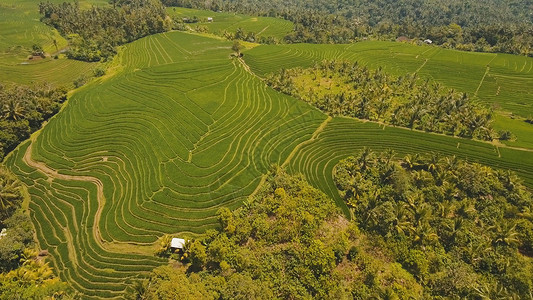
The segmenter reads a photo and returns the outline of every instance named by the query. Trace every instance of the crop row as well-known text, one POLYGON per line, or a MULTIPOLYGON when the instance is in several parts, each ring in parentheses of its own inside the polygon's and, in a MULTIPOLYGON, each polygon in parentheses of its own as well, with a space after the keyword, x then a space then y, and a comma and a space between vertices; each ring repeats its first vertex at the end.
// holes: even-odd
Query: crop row
POLYGON ((533 85, 533 58, 513 55, 501 54, 476 53, 451 50, 428 46, 418 46, 402 43, 369 41, 347 45, 317 45, 305 44, 283 45, 268 45, 260 46, 246 52, 244 57, 252 70, 262 76, 283 68, 306 67, 326 59, 356 61, 371 68, 382 67, 385 71, 399 76, 409 73, 417 72, 421 77, 430 79, 461 92, 466 92, 472 95, 476 95, 485 103, 514 113, 526 117, 533 114, 532 97, 529 87, 533 85))
POLYGON ((349 156, 357 155, 364 146, 376 151, 381 151, 389 149, 395 150, 399 159, 408 154, 425 154, 438 153, 442 155, 453 156, 473 162, 478 162, 496 168, 515 171, 529 187, 533 187, 533 153, 506 148, 497 148, 490 144, 463 139, 427 133, 392 127, 387 127, 369 122, 363 122, 348 118, 334 118, 319 135, 316 140, 301 147, 289 164, 289 170, 296 173, 303 173, 310 182, 327 193, 347 212, 347 208, 340 197, 332 179, 332 172, 335 165, 341 160, 349 156))
POLYGON ((221 206, 236 208, 259 185, 260 178, 272 163, 281 164, 298 144, 308 139, 325 116, 305 104, 275 92, 246 70, 239 61, 230 59, 229 43, 182 33, 172 33, 148 37, 127 46, 121 56, 125 70, 112 78, 92 84, 76 92, 62 112, 52 119, 32 143, 20 147, 9 159, 9 167, 24 179, 32 197, 30 208, 41 246, 52 253, 53 265, 74 288, 89 297, 120 297, 129 282, 162 262, 153 257, 153 250, 162 235, 183 232, 200 233, 217 225, 216 212, 221 206))

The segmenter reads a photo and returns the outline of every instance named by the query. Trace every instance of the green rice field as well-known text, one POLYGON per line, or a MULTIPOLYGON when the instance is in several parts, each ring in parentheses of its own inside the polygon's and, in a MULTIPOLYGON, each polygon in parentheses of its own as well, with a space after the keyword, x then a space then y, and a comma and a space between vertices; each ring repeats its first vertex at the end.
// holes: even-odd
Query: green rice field
MULTIPOLYGON (((32 46, 36 44, 42 46, 46 53, 54 54, 67 46, 67 41, 54 29, 39 21, 39 5, 41 1, 31 0, 1 0, 0 8, 0 82, 9 83, 29 84, 33 82, 41 82, 46 81, 58 85, 71 85, 73 80, 84 74, 90 74, 95 64, 77 61, 72 61, 62 58, 55 60, 51 58, 28 60, 32 46), (55 39, 57 44, 57 49, 53 43, 55 39)), ((89 7, 93 5, 108 5, 106 0, 84 0, 79 2, 82 7, 89 7)), ((50 2, 62 3, 62 0, 53 0, 50 2)))
POLYGON ((308 139, 326 117, 316 110, 268 88, 239 62, 229 58, 231 43, 183 33, 174 32, 145 38, 129 45, 121 55, 124 71, 111 78, 95 82, 79 90, 61 113, 51 120, 34 141, 22 145, 5 162, 27 185, 32 196, 30 210, 36 226, 41 247, 53 252, 53 266, 59 270, 61 277, 89 298, 120 297, 129 280, 163 262, 154 257, 154 244, 163 234, 184 232, 201 233, 216 225, 215 213, 221 207, 237 208, 256 188, 270 164, 281 164, 298 144, 308 139), (73 253, 74 249, 82 249, 80 253, 73 253))
MULTIPOLYGON (((194 235, 217 226, 216 211, 222 207, 237 208, 257 189, 270 166, 274 164, 285 166, 291 173, 303 173, 310 183, 333 198, 345 213, 349 213, 333 182, 332 170, 339 161, 369 146, 372 150, 395 149, 398 158, 407 154, 436 152, 499 168, 513 170, 533 189, 533 152, 525 148, 533 148, 533 140, 529 139, 530 125, 515 118, 511 129, 519 138, 511 147, 392 127, 341 117, 331 118, 305 103, 270 89, 262 80, 263 75, 281 68, 306 67, 324 59, 344 59, 354 61, 398 75, 415 72, 449 87, 472 94, 485 103, 523 117, 533 113, 533 59, 511 55, 468 53, 427 46, 418 46, 388 42, 363 42, 350 45, 264 45, 245 51, 243 59, 230 57, 232 42, 183 32, 169 32, 143 38, 123 47, 115 59, 113 72, 74 91, 62 110, 39 131, 9 155, 4 162, 26 185, 31 196, 30 213, 36 228, 40 248, 50 250, 51 263, 60 276, 87 299, 122 299, 128 284, 167 261, 155 257, 158 239, 165 234, 194 235)), ((65 59, 36 61, 28 64, 14 63, 1 59, 0 81, 14 80, 27 83, 46 79, 58 83, 71 81, 80 74, 91 72, 93 65, 65 59)), ((290 22, 269 18, 255 18, 230 14, 169 8, 169 13, 177 17, 195 15, 200 18, 214 17, 214 22, 203 24, 212 32, 241 28, 270 36, 283 36, 293 28, 290 22)), ((500 115, 495 124, 505 129, 507 118, 500 115)), ((0 15, 9 9, 9 5, 0 4, 0 15)))
MULTIPOLYGON (((311 183, 328 193, 346 211, 332 181, 332 169, 339 160, 356 153, 364 146, 377 150, 393 148, 398 154, 439 152, 501 168, 514 170, 533 188, 533 152, 494 147, 490 144, 391 127, 345 118, 330 118, 308 105, 270 89, 238 59, 230 58, 231 42, 178 32, 171 32, 141 39, 125 47, 118 58, 123 70, 111 77, 98 80, 78 90, 70 99, 66 107, 29 141, 17 148, 6 160, 7 166, 20 177, 28 187, 32 199, 30 207, 41 248, 51 251, 53 264, 63 279, 88 298, 121 298, 128 283, 163 262, 153 255, 157 239, 165 234, 201 233, 216 226, 215 212, 221 207, 237 208, 258 186, 262 176, 272 164, 285 165, 291 172, 304 174, 311 183)), ((254 70, 273 68, 251 55, 254 70)))
MULTIPOLYGON (((371 68, 381 67, 386 71, 395 75, 400 76, 404 74, 417 72, 419 76, 439 83, 446 87, 462 92, 466 92, 471 96, 494 109, 499 115, 494 125, 497 130, 511 130, 519 138, 514 142, 504 142, 510 146, 532 148, 530 133, 521 129, 514 131, 504 125, 508 122, 501 120, 516 121, 508 118, 510 113, 520 118, 533 117, 533 58, 506 54, 478 53, 444 49, 432 46, 418 46, 409 44, 393 42, 368 41, 347 45, 317 45, 305 44, 283 45, 262 45, 245 52, 244 58, 254 72, 262 76, 281 68, 308 67, 323 60, 330 59, 356 61, 371 68)), ((533 125, 525 123, 514 127, 525 127, 533 131, 533 125)))
POLYGON ((240 28, 245 32, 254 32, 257 37, 274 37, 278 39, 282 39, 293 30, 293 23, 289 21, 277 18, 269 17, 255 17, 239 14, 223 12, 217 12, 184 8, 174 7, 169 7, 166 12, 175 19, 181 19, 185 18, 192 19, 197 16, 199 23, 187 24, 194 29, 197 26, 206 26, 209 33, 221 35, 225 32, 233 33, 240 28), (213 22, 207 22, 209 17, 213 18, 213 22))

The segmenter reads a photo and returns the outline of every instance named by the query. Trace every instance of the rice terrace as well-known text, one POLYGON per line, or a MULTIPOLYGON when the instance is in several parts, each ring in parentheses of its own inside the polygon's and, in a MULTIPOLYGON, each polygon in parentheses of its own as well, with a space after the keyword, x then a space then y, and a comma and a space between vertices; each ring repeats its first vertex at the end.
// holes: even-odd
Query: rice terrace
MULTIPOLYGON (((0 236, 0 299, 180 299, 293 299, 375 299, 533 297, 533 268, 533 75, 532 38, 513 31, 512 50, 486 39, 469 42, 478 26, 493 25, 453 21, 437 25, 420 18, 417 31, 402 31, 406 25, 390 26, 353 14, 301 0, 290 0, 286 11, 276 0, 270 4, 241 0, 211 1, 145 0, 119 1, 52 1, 10 0, 0 3, 0 87, 3 166, 1 222, 7 237, 0 236), (12 240, 17 212, 28 217, 27 236, 16 250, 12 240), (32 279, 18 277, 14 271, 39 267, 49 269, 32 279), (437 29, 455 30, 458 22, 463 33, 438 40, 437 29), (185 238, 183 248, 171 247, 170 238, 185 238), (392 224, 384 230, 379 224, 392 224)), ((511 19, 493 2, 494 14, 511 23, 511 19)), ((531 23, 513 24, 531 33, 531 23)))

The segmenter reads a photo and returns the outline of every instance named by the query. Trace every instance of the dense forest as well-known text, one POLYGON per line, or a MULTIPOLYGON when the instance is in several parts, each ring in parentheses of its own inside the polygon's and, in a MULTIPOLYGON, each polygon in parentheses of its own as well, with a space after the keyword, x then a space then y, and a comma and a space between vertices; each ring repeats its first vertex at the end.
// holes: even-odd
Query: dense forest
POLYGON ((0 299, 10 300, 19 299, 69 299, 73 295, 68 293, 67 285, 54 275, 52 268, 44 260, 47 252, 37 252, 34 240, 34 229, 28 213, 21 207, 24 200, 21 183, 4 168, 0 166, 0 275, 0 299))
POLYGON ((533 15, 529 12, 533 11, 533 4, 529 0, 507 1, 462 1, 456 0, 439 3, 416 0, 388 0, 374 1, 368 0, 336 1, 318 1, 302 0, 280 1, 220 0, 207 1, 189 0, 162 0, 164 5, 204 9, 216 11, 230 11, 254 15, 284 18, 295 23, 295 31, 284 38, 285 42, 294 43, 302 42, 311 43, 347 43, 369 38, 393 40, 402 36, 415 40, 432 39, 434 43, 447 47, 470 51, 499 52, 527 55, 533 55, 533 15))
POLYGON ((78 2, 66 2, 62 4, 40 3, 39 8, 43 22, 56 28, 62 35, 66 36, 69 42, 68 57, 74 59, 88 61, 96 61, 107 60, 116 53, 116 46, 127 43, 145 36, 166 31, 171 28, 171 20, 167 17, 163 6, 159 0, 119 0, 113 2, 113 7, 93 7, 89 9, 81 9, 78 2))
POLYGON ((350 221, 340 214, 333 201, 317 190, 309 186, 301 176, 289 176, 279 167, 273 167, 259 193, 240 208, 232 212, 224 208, 218 214, 220 229, 190 240, 183 251, 174 253, 169 247, 169 239, 164 239, 159 254, 181 261, 184 265, 166 266, 155 269, 148 279, 131 287, 131 299, 174 299, 178 296, 199 299, 400 299, 417 298, 528 298, 533 289, 531 260, 522 254, 533 254, 533 225, 530 212, 533 207, 533 200, 516 176, 511 173, 461 161, 453 157, 409 156, 399 161, 392 151, 377 154, 365 148, 360 155, 341 161, 335 170, 335 180, 343 196, 354 211, 354 220, 350 221))
POLYGON ((331 115, 341 115, 382 122, 389 124, 415 129, 483 140, 492 140, 494 136, 506 139, 512 137, 508 131, 502 132, 497 136, 491 127, 492 116, 489 110, 473 102, 466 94, 443 88, 439 84, 419 79, 416 74, 408 74, 398 77, 390 76, 381 69, 371 70, 357 63, 332 61, 324 61, 309 69, 296 68, 287 70, 283 69, 278 72, 267 76, 266 82, 275 89, 298 98, 311 104, 331 115))
POLYGON ((391 257, 370 239, 359 232, 357 226, 342 216, 335 203, 321 192, 309 186, 301 176, 290 176, 278 167, 273 167, 259 193, 240 208, 232 212, 225 208, 219 210, 220 229, 209 231, 189 242, 183 253, 172 253, 166 242, 160 253, 170 254, 185 265, 175 268, 166 266, 155 269, 148 279, 131 287, 131 299, 341 299, 367 299, 372 296, 395 296, 403 299, 422 296, 423 288, 402 266, 391 261, 391 257))
POLYGON ((62 103, 67 99, 67 88, 56 88, 47 83, 35 84, 31 86, 19 85, 2 85, 0 82, 0 106, 1 110, 0 121, 0 160, 21 142, 27 139, 31 133, 40 128, 42 123, 59 111, 62 103))
POLYGON ((396 159, 393 151, 375 153, 365 148, 358 156, 345 159, 338 164, 334 171, 334 179, 348 205, 353 208, 355 219, 362 231, 376 236, 393 255, 427 290, 431 295, 458 298, 472 298, 476 296, 486 299, 529 299, 533 290, 533 264, 531 260, 533 253, 533 200, 532 195, 510 171, 495 170, 478 164, 465 162, 453 157, 440 157, 436 154, 408 156, 401 160, 396 159))

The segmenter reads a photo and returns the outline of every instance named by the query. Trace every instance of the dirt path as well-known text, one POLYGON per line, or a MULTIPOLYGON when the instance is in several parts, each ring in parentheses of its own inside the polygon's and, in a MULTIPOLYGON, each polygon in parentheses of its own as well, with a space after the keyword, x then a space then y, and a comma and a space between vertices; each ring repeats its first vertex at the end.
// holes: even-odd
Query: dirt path
MULTIPOLYGON (((99 246, 109 252, 122 253, 129 253, 145 255, 153 255, 155 250, 157 247, 157 242, 151 245, 144 245, 132 243, 118 242, 111 242, 103 240, 99 226, 99 222, 101 218, 102 211, 106 202, 106 199, 103 191, 104 187, 102 182, 98 178, 90 176, 80 176, 61 174, 56 170, 49 167, 44 163, 32 159, 31 153, 34 141, 38 136, 32 136, 30 145, 29 145, 23 157, 23 161, 29 166, 40 171, 48 177, 52 179, 59 179, 69 181, 81 181, 93 183, 97 188, 97 193, 96 197, 98 202, 98 208, 95 214, 93 224, 93 235, 96 242, 99 246)), ((71 239, 70 242, 69 248, 73 247, 73 242, 71 239)))
POLYGON ((253 76, 261 80, 262 81, 264 81, 265 80, 253 72, 250 68, 242 58, 243 57, 238 57, 238 60, 241 64, 245 70, 247 72, 253 76))

